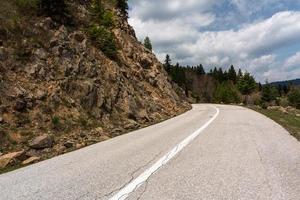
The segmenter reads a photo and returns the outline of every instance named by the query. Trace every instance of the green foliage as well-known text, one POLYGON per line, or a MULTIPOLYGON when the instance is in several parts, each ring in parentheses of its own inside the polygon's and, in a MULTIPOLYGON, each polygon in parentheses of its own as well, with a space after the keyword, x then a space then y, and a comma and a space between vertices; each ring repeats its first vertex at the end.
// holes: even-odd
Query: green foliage
POLYGON ((128 1, 126 0, 116 0, 117 7, 120 9, 124 16, 125 15, 127 18, 128 14, 128 8, 129 10, 128 1))
POLYGON ((170 68, 171 72, 170 71, 172 79, 172 80, 178 84, 180 86, 184 88, 186 88, 186 83, 185 70, 184 68, 179 66, 179 64, 176 65, 170 68))
POLYGON ((300 109, 300 89, 299 89, 293 88, 295 89, 292 89, 288 96, 288 101, 289 99, 290 104, 298 109, 300 109))
POLYGON ((272 84, 266 83, 267 84, 263 86, 262 93, 262 98, 261 98, 263 102, 268 102, 275 101, 279 95, 277 90, 276 87, 271 85, 272 84))
POLYGON ((94 24, 95 25, 90 26, 90 27, 88 30, 90 36, 96 43, 96 44, 106 56, 112 59, 116 60, 118 55, 117 49, 114 38, 113 34, 108 30, 105 27, 94 24))
POLYGON ((58 127, 60 124, 60 118, 56 116, 55 115, 52 119, 52 124, 54 127, 58 127))
POLYGON ((16 4, 21 11, 31 12, 29 11, 34 10, 35 10, 39 7, 40 1, 41 0, 16 0, 16 4))
POLYGON ((152 44, 150 38, 147 36, 144 41, 144 45, 148 50, 152 51, 152 44))
POLYGON ((239 96, 239 93, 235 86, 232 83, 228 82, 224 82, 220 84, 219 83, 216 90, 214 94, 214 101, 218 103, 222 102, 226 104, 233 103, 239 103, 241 100, 239 96))
POLYGON ((103 26, 107 28, 111 28, 114 27, 114 23, 113 14, 111 11, 105 9, 100 0, 93 0, 91 6, 92 22, 98 24, 98 25, 103 26))
POLYGON ((238 88, 240 92, 244 95, 248 95, 252 93, 254 91, 255 91, 257 84, 256 86, 256 82, 253 76, 249 75, 251 74, 247 72, 248 73, 246 73, 242 76, 239 78, 238 84, 238 88))
POLYGON ((171 64, 171 60, 169 55, 167 53, 166 58, 164 63, 164 67, 166 71, 170 74, 171 72, 171 66, 172 68, 171 64))
POLYGON ((67 24, 70 25, 72 24, 72 20, 66 2, 65 4, 65 0, 40 0, 40 6, 42 14, 43 14, 50 17, 55 21, 59 23, 67 24))
POLYGON ((91 38, 91 39, 95 41, 96 45, 107 57, 111 59, 116 60, 118 59, 118 53, 116 44, 113 33, 112 33, 110 29, 114 27, 114 23, 113 14, 111 11, 105 9, 101 1, 102 0, 93 0, 91 6, 91 13, 92 21, 88 29, 88 32, 91 38))
POLYGON ((199 65, 195 67, 197 74, 201 76, 201 75, 205 75, 206 73, 202 64, 199 65))

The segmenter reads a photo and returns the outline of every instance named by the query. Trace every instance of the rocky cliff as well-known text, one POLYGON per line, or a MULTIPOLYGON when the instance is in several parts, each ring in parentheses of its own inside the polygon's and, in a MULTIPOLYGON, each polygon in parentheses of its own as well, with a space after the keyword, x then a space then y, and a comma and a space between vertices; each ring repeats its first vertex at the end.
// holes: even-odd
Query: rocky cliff
POLYGON ((126 15, 108 1, 104 1, 104 8, 110 12, 114 21, 114 26, 109 28, 115 42, 117 51, 116 58, 109 58, 99 47, 89 33, 87 24, 91 22, 91 1, 67 1, 68 11, 68 17, 72 22, 34 11, 35 7, 29 3, 30 12, 26 12, 23 7, 13 1, 4 0, 0 2, 2 9, 0 19, 0 154, 8 154, 0 157, 0 168, 21 163, 26 164, 56 155, 110 138, 144 126, 159 122, 188 110, 190 106, 186 103, 183 91, 171 83, 162 65, 156 58, 154 54, 143 47, 136 38, 134 31, 127 21, 126 15), (19 17, 16 21, 10 21, 15 15, 19 17))

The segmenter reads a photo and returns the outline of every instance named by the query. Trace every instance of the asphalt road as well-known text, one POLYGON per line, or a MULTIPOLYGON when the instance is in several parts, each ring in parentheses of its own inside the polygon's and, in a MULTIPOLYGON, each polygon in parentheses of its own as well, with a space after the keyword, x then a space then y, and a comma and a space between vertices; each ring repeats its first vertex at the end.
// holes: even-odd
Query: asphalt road
POLYGON ((113 199, 179 200, 218 199, 275 199, 300 200, 300 143, 278 124, 258 113, 241 107, 217 105, 194 105, 192 110, 184 114, 159 124, 143 129, 67 154, 24 168, 6 174, 0 175, 0 200, 38 200, 113 199))

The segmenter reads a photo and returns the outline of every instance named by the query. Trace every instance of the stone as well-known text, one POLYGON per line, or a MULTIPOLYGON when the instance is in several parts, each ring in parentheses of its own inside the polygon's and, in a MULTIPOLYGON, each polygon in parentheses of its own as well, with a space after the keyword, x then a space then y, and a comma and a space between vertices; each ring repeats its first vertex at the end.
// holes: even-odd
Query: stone
POLYGON ((53 137, 47 134, 43 134, 45 135, 39 136, 37 137, 32 140, 29 144, 30 147, 34 149, 40 149, 51 148, 53 146, 54 142, 54 141, 53 137))
POLYGON ((34 163, 40 160, 40 157, 31 157, 22 162, 22 165, 26 165, 34 163))
POLYGON ((25 111, 27 106, 27 102, 25 100, 21 99, 17 100, 15 103, 14 110, 21 112, 25 111))
POLYGON ((34 55, 38 58, 42 60, 46 60, 48 56, 46 51, 44 49, 40 48, 41 49, 37 49, 34 53, 34 55))
POLYGON ((74 144, 72 141, 68 141, 64 143, 64 146, 67 148, 71 148, 75 145, 74 144))
POLYGON ((10 165, 12 165, 20 161, 22 161, 26 159, 25 151, 23 150, 21 151, 15 152, 7 154, 0 156, 0 169, 4 169, 6 167, 10 165))
POLYGON ((0 124, 1 124, 5 123, 4 119, 1 117, 0 118, 0 124))
POLYGON ((41 90, 37 90, 36 94, 35 95, 35 99, 40 100, 44 100, 46 98, 47 94, 46 92, 41 90))

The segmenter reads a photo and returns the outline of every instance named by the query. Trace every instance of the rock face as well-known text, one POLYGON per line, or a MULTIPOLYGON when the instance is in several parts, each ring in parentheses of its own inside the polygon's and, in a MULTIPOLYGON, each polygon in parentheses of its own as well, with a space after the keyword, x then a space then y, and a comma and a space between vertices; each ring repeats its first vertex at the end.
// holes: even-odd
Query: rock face
POLYGON ((32 148, 37 150, 41 158, 53 156, 66 151, 56 150, 62 148, 53 148, 53 139, 48 135, 39 136, 41 132, 48 133, 55 137, 55 146, 68 148, 87 145, 104 140, 137 128, 156 123, 179 114, 191 108, 186 101, 184 93, 180 88, 171 82, 161 63, 157 59, 155 55, 138 42, 133 29, 116 8, 109 8, 114 16, 115 26, 112 30, 118 49, 118 61, 107 58, 85 31, 89 18, 89 3, 77 3, 80 1, 72 1, 72 12, 75 23, 72 27, 54 22, 50 17, 35 16, 24 19, 21 36, 7 35, 3 39, 0 31, 1 48, 0 58, 0 141, 1 151, 6 152, 11 149, 21 149, 32 148), (22 136, 22 141, 32 141, 28 143, 22 142, 15 146, 7 136, 13 131, 22 136))
POLYGON ((46 134, 45 135, 39 136, 32 140, 29 144, 30 147, 34 149, 38 149, 51 148, 53 145, 54 141, 53 137, 46 134))

